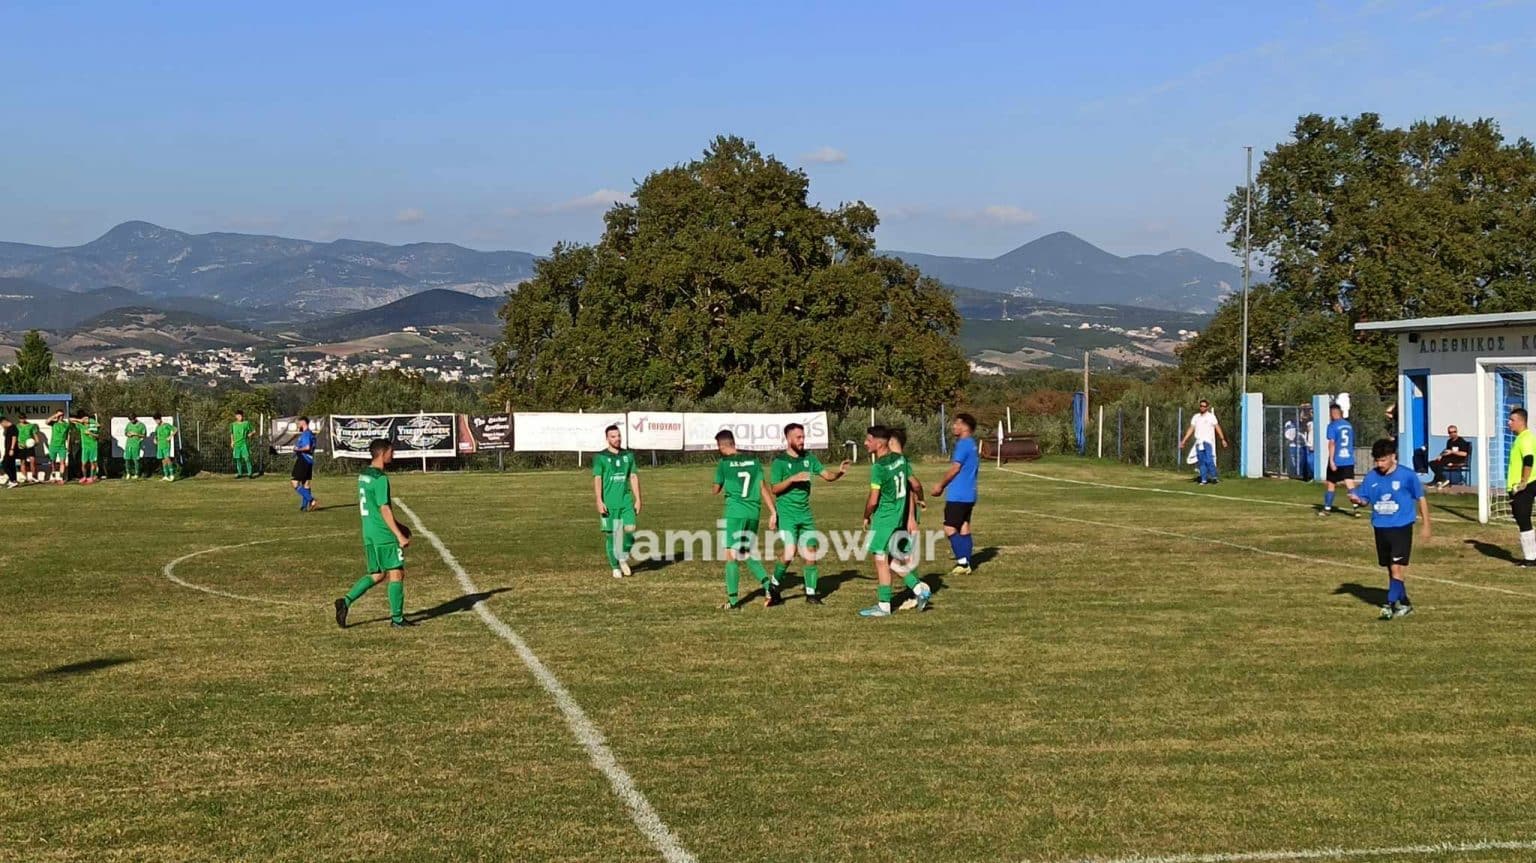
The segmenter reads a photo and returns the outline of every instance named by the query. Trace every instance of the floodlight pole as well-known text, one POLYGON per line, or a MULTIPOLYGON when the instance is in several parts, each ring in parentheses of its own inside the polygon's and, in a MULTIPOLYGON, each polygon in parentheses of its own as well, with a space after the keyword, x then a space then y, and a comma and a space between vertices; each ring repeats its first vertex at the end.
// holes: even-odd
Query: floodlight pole
POLYGON ((1252 208, 1252 146, 1245 146, 1247 167, 1244 230, 1244 261, 1243 268, 1241 362, 1241 393, 1247 394, 1249 339, 1249 293, 1251 273, 1251 230, 1252 208))

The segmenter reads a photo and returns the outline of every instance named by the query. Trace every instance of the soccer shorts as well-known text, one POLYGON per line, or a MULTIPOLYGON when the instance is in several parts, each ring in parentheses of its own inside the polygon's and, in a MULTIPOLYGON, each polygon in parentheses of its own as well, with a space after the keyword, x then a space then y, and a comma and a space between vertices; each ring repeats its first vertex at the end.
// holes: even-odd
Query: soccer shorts
POLYGON ((250 460, 250 452, 248 444, 238 444, 232 447, 232 458, 250 460))
POLYGON ((50 462, 55 463, 62 463, 68 460, 68 451, 67 447, 50 447, 48 452, 50 462))
POLYGON ((99 454, 99 445, 82 445, 81 450, 81 462, 97 462, 99 454))
POLYGON ((1413 538, 1413 523, 1404 526, 1385 528, 1374 528, 1379 566, 1386 567, 1397 565, 1406 566, 1410 562, 1413 538))
POLYGON ((1326 480, 1327 482, 1336 484, 1355 479, 1355 468, 1352 466, 1342 466, 1326 471, 1326 480))
POLYGON ((163 460, 171 457, 171 447, 168 445, 157 445, 156 452, 156 458, 159 460, 163 460))
POLYGON ((898 556, 902 556, 903 544, 898 542, 899 539, 910 541, 904 520, 900 517, 883 520, 874 518, 871 523, 866 548, 868 552, 880 557, 889 557, 894 553, 898 556))
POLYGON ((778 533, 780 541, 785 547, 798 547, 813 549, 818 547, 815 523, 810 513, 785 512, 782 506, 779 512, 779 526, 778 533))
POLYGON ((368 575, 394 570, 403 570, 405 561, 403 549, 396 543, 389 543, 365 544, 364 548, 368 575))
POLYGON ((133 461, 142 459, 142 447, 129 445, 124 448, 124 461, 133 461))
POLYGON ((600 529, 606 535, 610 535, 621 527, 632 528, 636 526, 636 514, 632 505, 627 504, 621 507, 608 506, 608 516, 600 516, 600 529))
POLYGON ((726 517, 724 521, 724 532, 721 538, 722 549, 744 554, 752 552, 757 544, 760 523, 758 518, 746 518, 726 517))
POLYGON ((296 458, 291 474, 293 480, 299 482, 307 482, 312 479, 313 471, 313 463, 302 458, 296 458))
POLYGON ((975 502, 965 502, 947 501, 945 505, 943 525, 957 530, 971 521, 975 502))

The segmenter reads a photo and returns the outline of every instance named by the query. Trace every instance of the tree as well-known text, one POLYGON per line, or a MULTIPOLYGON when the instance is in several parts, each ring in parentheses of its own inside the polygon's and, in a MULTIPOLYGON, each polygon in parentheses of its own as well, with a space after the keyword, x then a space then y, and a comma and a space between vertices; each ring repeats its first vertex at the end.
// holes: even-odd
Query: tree
POLYGON ((15 364, 8 368, 0 371, 0 385, 7 391, 15 393, 37 393, 53 376, 53 353, 37 330, 31 330, 25 335, 23 343, 17 354, 15 364))
POLYGON ((498 396, 519 405, 589 407, 604 402, 647 401, 678 405, 716 396, 768 397, 804 408, 884 404, 905 409, 930 409, 956 393, 969 374, 965 360, 953 342, 960 320, 948 291, 907 264, 875 253, 876 212, 859 202, 828 211, 807 202, 808 178, 736 137, 718 137, 697 161, 654 172, 636 187, 633 203, 616 204, 605 216, 605 232, 596 246, 559 244, 500 310, 505 332, 497 348, 498 396))
MULTIPOLYGON (((1375 114, 1351 118, 1300 117, 1289 139, 1265 155, 1255 181, 1251 228, 1253 248, 1272 275, 1271 293, 1250 296, 1251 369, 1296 369, 1334 361, 1369 369, 1383 388, 1395 377, 1395 346, 1390 336, 1356 334, 1352 325, 1361 321, 1525 309, 1536 305, 1536 147, 1523 138, 1507 144, 1493 120, 1467 122, 1446 118, 1416 123, 1406 129, 1386 128, 1375 114)), ((1233 297, 1219 311, 1211 327, 1184 352, 1184 371, 1206 380, 1228 373, 1238 364, 1239 298, 1233 297)), ((1225 224, 1234 250, 1241 250, 1246 217, 1244 188, 1229 195, 1225 224)))

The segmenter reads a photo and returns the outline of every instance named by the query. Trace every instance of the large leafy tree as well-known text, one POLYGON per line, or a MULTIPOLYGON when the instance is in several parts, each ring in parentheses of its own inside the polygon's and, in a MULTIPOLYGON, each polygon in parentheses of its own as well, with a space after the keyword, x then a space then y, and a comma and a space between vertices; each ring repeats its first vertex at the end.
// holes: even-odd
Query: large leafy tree
MULTIPOLYGON (((1536 150, 1527 139, 1506 142, 1493 120, 1469 122, 1443 118, 1402 128, 1387 128, 1375 114, 1351 118, 1300 117, 1289 139, 1266 154, 1255 180, 1251 227, 1253 248, 1272 275, 1272 287, 1250 297, 1251 371, 1345 362, 1368 368, 1385 387, 1392 378, 1396 358, 1391 337, 1356 335, 1352 326, 1360 321, 1536 308, 1536 150)), ((1238 363, 1240 301, 1234 297, 1219 311, 1211 327, 1184 354, 1184 370, 1206 379, 1229 373, 1238 363)), ((1229 198, 1225 223, 1234 250, 1241 251, 1246 218, 1244 188, 1237 188, 1229 198)))
POLYGON ((26 334, 12 366, 0 370, 0 388, 12 393, 30 393, 39 391, 49 380, 53 373, 54 357, 46 342, 37 330, 31 330, 26 334))
POLYGON ((632 203, 617 204, 606 214, 604 235, 596 245, 558 245, 500 311, 506 327, 497 351, 500 393, 514 404, 577 407, 624 400, 684 405, 717 395, 765 396, 802 407, 844 408, 867 403, 926 410, 953 396, 967 378, 967 363, 952 341, 960 322, 949 292, 916 269, 875 252, 876 212, 860 202, 826 210, 807 202, 808 178, 739 138, 719 136, 698 160, 652 173, 636 187, 632 203))

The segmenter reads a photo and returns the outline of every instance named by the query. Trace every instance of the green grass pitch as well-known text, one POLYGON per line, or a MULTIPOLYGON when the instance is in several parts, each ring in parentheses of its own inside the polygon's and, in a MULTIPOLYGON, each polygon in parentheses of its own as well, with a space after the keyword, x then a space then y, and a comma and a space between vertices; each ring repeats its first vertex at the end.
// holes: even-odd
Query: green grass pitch
MULTIPOLYGON (((932 610, 870 621, 855 615, 875 597, 871 564, 825 562, 822 579, 836 587, 820 609, 803 603, 793 578, 785 607, 722 613, 720 564, 675 560, 616 583, 606 571, 586 472, 394 476, 394 492, 452 552, 487 602, 563 683, 680 845, 697 861, 897 861, 1240 860, 1236 853, 1280 849, 1374 849, 1536 837, 1536 580, 1493 555, 1516 544, 1513 527, 1477 526, 1469 500, 1433 496, 1436 538, 1416 546, 1409 584, 1417 614, 1378 624, 1371 601, 1385 590, 1365 519, 1313 517, 1320 488, 1293 483, 1229 481, 1204 490, 1175 475, 1062 458, 1017 468, 1051 480, 985 466, 975 532, 984 562, 972 576, 947 578, 948 555, 921 570, 937 589, 932 610)), ((645 861, 661 859, 518 654, 475 613, 450 568, 419 532, 408 554, 407 609, 426 617, 415 630, 390 630, 382 588, 363 597, 346 632, 335 628, 328 605, 361 573, 355 484, 347 477, 316 480, 321 511, 302 516, 285 480, 207 478, 0 491, 0 861, 645 861), (245 544, 185 559, 172 574, 186 582, 246 598, 225 598, 171 583, 164 565, 194 551, 245 544)), ((642 528, 708 529, 720 511, 704 466, 646 471, 642 528)), ((857 528, 866 487, 861 464, 851 479, 813 492, 821 528, 857 528)), ((1534 845, 1466 851, 1407 850, 1336 859, 1498 861, 1536 860, 1534 845)), ((931 485, 943 467, 930 462, 918 474, 931 485)))

